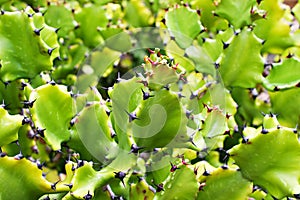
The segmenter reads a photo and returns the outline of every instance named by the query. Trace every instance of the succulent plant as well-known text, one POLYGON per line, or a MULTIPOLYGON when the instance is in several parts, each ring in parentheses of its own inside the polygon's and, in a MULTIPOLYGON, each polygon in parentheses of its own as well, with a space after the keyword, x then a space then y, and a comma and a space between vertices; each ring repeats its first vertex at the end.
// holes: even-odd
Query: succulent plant
POLYGON ((0 102, 0 199, 155 199, 290 199, 300 199, 299 116, 300 79, 299 70, 299 2, 292 9, 279 0, 247 1, 212 0, 164 1, 143 0, 117 1, 8 1, 0 1, 0 102))

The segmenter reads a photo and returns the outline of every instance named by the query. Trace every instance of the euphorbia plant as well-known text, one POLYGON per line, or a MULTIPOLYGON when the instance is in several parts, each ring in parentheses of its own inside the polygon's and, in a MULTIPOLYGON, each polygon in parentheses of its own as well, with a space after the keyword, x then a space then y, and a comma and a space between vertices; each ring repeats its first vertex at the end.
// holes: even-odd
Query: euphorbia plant
POLYGON ((299 3, 291 9, 281 1, 226 0, 153 1, 149 0, 109 1, 2 1, 0 20, 0 99, 2 103, 0 110, 0 199, 202 199, 297 199, 300 195, 300 148, 298 136, 300 84, 298 35, 299 3))

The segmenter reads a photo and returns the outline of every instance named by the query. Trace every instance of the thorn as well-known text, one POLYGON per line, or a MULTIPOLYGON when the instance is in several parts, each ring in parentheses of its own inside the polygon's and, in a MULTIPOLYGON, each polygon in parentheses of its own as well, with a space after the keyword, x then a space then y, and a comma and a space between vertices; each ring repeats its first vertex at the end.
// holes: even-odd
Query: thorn
POLYGON ((209 176, 211 174, 204 168, 205 171, 204 171, 202 175, 205 176, 209 176))
POLYGON ((115 178, 116 178, 120 179, 124 187, 125 187, 124 180, 122 180, 126 177, 126 173, 125 173, 121 171, 117 172, 113 172, 115 173, 115 178))
POLYGON ((164 191, 163 184, 164 183, 161 183, 157 185, 155 184, 154 184, 156 187, 156 193, 163 191, 164 191))
POLYGON ((166 19, 164 18, 160 21, 165 25, 166 25, 166 19))
POLYGON ((53 86, 57 85, 56 84, 54 80, 52 80, 47 83, 50 84, 53 86))
POLYGON ((225 49, 229 47, 229 43, 227 43, 223 41, 222 40, 223 45, 223 49, 225 49))
POLYGON ((279 91, 280 90, 276 85, 273 90, 275 91, 279 91))
POLYGON ((219 69, 220 68, 220 64, 216 62, 214 63, 215 69, 219 69))
POLYGON ((5 13, 5 11, 1 9, 1 15, 4 15, 5 13))
POLYGON ((259 5, 262 1, 263 0, 256 0, 257 4, 259 5))
POLYGON ((300 199, 300 194, 293 194, 294 197, 298 199, 300 199))
POLYGON ((43 199, 44 200, 50 200, 49 194, 48 196, 43 199))
POLYGON ((285 57, 288 58, 292 58, 293 56, 294 55, 290 53, 285 57))
POLYGON ((298 124, 297 124, 293 131, 293 133, 297 134, 298 132, 298 124))
POLYGON ((223 165, 220 167, 224 170, 227 170, 228 168, 228 166, 227 165, 223 165))
POLYGON ((14 157, 15 160, 20 160, 24 158, 24 156, 21 152, 15 156, 14 157))
POLYGON ((39 152, 38 147, 35 145, 31 147, 32 152, 36 154, 40 153, 39 152))
POLYGON ((51 48, 47 50, 48 55, 51 56, 52 52, 57 48, 55 47, 53 48, 51 48))
POLYGON ((43 27, 39 29, 35 29, 34 32, 36 35, 40 36, 40 32, 45 28, 43 27))
POLYGON ((226 113, 226 119, 229 119, 232 115, 228 113, 226 113))
POLYGON ((135 144, 132 144, 131 147, 130 153, 138 153, 139 151, 139 150, 143 149, 143 147, 139 147, 135 144))
POLYGON ((84 161, 82 160, 78 160, 77 163, 77 168, 79 168, 83 166, 84 166, 84 161))
POLYGON ((294 86, 296 87, 300 87, 300 82, 299 82, 294 86))
POLYGON ((193 111, 191 110, 186 110, 186 112, 185 113, 187 118, 189 119, 193 111))
POLYGON ((165 85, 163 88, 169 91, 170 87, 169 89, 169 85, 165 85))
POLYGON ((180 92, 177 93, 178 97, 179 98, 184 98, 185 96, 180 92))
POLYGON ((196 11, 199 16, 201 16, 201 10, 200 9, 196 9, 198 10, 196 11))
POLYGON ((0 157, 4 157, 8 154, 7 153, 3 152, 0 152, 0 157))
POLYGON ((31 119, 27 117, 24 117, 22 121, 22 125, 31 123, 31 119))
POLYGON ((29 101, 20 102, 24 105, 23 108, 32 108, 34 103, 36 100, 36 99, 32 101, 31 102, 29 101))
POLYGON ((55 29, 55 33, 57 33, 61 28, 60 27, 55 29))
POLYGON ((171 167, 170 172, 174 172, 178 169, 180 169, 175 165, 174 165, 170 162, 171 167))
POLYGON ((29 18, 33 17, 33 14, 28 13, 27 15, 29 18))
POLYGON ((88 195, 87 193, 84 197, 83 196, 84 200, 91 200, 93 197, 89 192, 88 190, 88 195))
POLYGON ((59 181, 58 179, 58 181, 52 184, 51 185, 51 189, 55 191, 56 190, 56 186, 59 181))
POLYGON ((199 167, 195 167, 194 170, 193 169, 195 176, 196 174, 197 176, 198 172, 199 167))
POLYGON ((78 119, 76 114, 72 119, 71 118, 70 125, 71 127, 75 125, 78 119))
POLYGON ((42 170, 42 168, 44 164, 45 163, 39 163, 41 162, 37 160, 36 164, 37 164, 38 169, 42 170))
POLYGON ((147 92, 146 92, 142 89, 141 88, 143 95, 143 100, 145 100, 151 97, 152 97, 154 96, 149 94, 151 93, 147 92))
POLYGON ((69 189, 72 189, 73 185, 72 183, 68 184, 64 184, 64 185, 69 187, 69 189))
POLYGON ((129 117, 129 122, 131 122, 137 119, 139 119, 136 115, 135 113, 130 113, 125 110, 129 117))
POLYGON ((195 99, 193 98, 198 97, 198 92, 197 91, 193 92, 191 90, 190 100, 195 99))
POLYGON ((46 136, 44 134, 44 131, 47 129, 42 129, 38 127, 36 130, 36 133, 42 137, 46 136))
POLYGON ((204 182, 202 183, 200 183, 199 190, 199 191, 203 190, 204 186, 205 188, 206 183, 204 182))
POLYGON ((262 133, 263 134, 267 134, 269 131, 263 127, 262 128, 261 134, 262 133))

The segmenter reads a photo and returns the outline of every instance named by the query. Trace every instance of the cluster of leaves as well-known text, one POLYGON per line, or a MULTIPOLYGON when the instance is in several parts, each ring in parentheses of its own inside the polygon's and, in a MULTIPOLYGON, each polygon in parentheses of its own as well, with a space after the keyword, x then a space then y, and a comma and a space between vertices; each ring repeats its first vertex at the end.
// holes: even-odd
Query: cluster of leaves
POLYGON ((56 1, 18 1, 2 0, 0 19, 0 99, 3 103, 0 109, 0 199, 195 199, 267 199, 300 198, 300 149, 298 124, 300 120, 300 58, 298 22, 300 18, 300 3, 291 9, 279 0, 195 0, 177 1, 139 0, 121 1, 106 0, 56 1))

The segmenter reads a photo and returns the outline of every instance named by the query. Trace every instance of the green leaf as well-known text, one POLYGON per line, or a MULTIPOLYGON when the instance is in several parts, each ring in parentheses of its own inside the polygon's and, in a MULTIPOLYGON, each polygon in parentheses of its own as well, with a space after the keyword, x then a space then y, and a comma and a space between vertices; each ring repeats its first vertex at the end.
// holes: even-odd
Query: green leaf
POLYGON ((225 50, 221 61, 219 70, 221 75, 222 79, 226 87, 232 87, 237 86, 245 88, 252 88, 262 81, 262 75, 264 63, 260 54, 261 49, 262 45, 260 41, 256 37, 253 32, 246 29, 243 29, 241 33, 234 37, 233 40, 225 50))
POLYGON ((95 103, 86 107, 78 114, 80 116, 76 120, 75 127, 81 140, 85 147, 94 157, 103 162, 109 158, 105 157, 114 153, 112 148, 115 148, 117 144, 113 142, 108 125, 108 117, 106 113, 105 107, 101 106, 99 103, 95 103))
MULTIPOLYGON (((3 81, 11 81, 20 78, 33 78, 42 71, 52 69, 52 62, 56 53, 49 53, 48 49, 58 48, 57 43, 49 47, 46 41, 47 37, 55 40, 57 39, 55 33, 52 29, 43 23, 44 30, 41 30, 41 34, 45 31, 42 36, 34 33, 34 31, 43 27, 35 27, 32 16, 30 19, 25 12, 14 11, 16 12, 5 12, 5 14, 1 15, 0 22, 0 44, 2 48, 0 55, 1 64, 0 77, 3 81)), ((56 52, 58 50, 52 50, 56 52)))
POLYGON ((51 26, 59 29, 58 32, 58 36, 63 37, 65 37, 70 31, 74 29, 75 25, 71 10, 67 10, 66 5, 52 5, 48 7, 46 12, 44 16, 45 18, 46 23, 51 26))
POLYGON ((124 13, 125 14, 124 19, 126 19, 128 23, 134 27, 145 27, 150 26, 153 21, 151 10, 142 2, 137 0, 131 0, 129 1, 128 1, 125 8, 124 13))
POLYGON ((166 24, 171 33, 175 38, 176 41, 181 48, 185 48, 189 47, 192 43, 193 39, 200 33, 201 29, 201 24, 199 20, 199 17, 196 12, 194 12, 185 7, 181 7, 167 12, 166 17, 166 24))
POLYGON ((267 14, 265 19, 256 20, 255 22, 254 33, 261 39, 265 40, 265 44, 263 46, 262 52, 267 52, 276 54, 281 53, 287 48, 293 46, 295 41, 294 42, 290 34, 291 30, 289 24, 287 20, 288 18, 285 13, 285 9, 283 9, 281 0, 263 0, 259 6, 259 9, 265 10, 267 14))
POLYGON ((216 74, 216 70, 214 65, 214 61, 205 48, 197 45, 198 46, 191 46, 187 48, 185 52, 189 58, 193 61, 194 61, 196 68, 199 72, 211 74, 213 76, 217 75, 216 74))
POLYGON ((300 121, 299 117, 300 115, 300 104, 299 100, 300 96, 300 88, 292 88, 287 90, 275 92, 270 92, 270 96, 272 108, 272 112, 278 114, 278 119, 281 124, 290 127, 295 127, 300 121))
POLYGON ((185 137, 186 131, 186 125, 187 121, 178 98, 177 95, 166 90, 161 90, 154 93, 154 96, 142 102, 142 103, 137 113, 138 120, 135 120, 132 126, 132 130, 134 138, 138 146, 143 147, 150 149, 164 147, 169 144, 170 145, 180 146, 180 142, 170 143, 178 137, 182 136, 183 141, 189 139, 185 137))
POLYGON ((69 128, 71 119, 74 115, 73 106, 73 101, 65 86, 48 84, 39 87, 32 92, 30 96, 30 102, 35 101, 31 110, 33 114, 33 118, 35 123, 37 127, 41 129, 45 129, 44 133, 47 143, 55 150, 59 150, 61 147, 61 142, 66 141, 70 138, 70 133, 69 128))
POLYGON ((191 169, 184 165, 183 166, 176 170, 175 172, 171 173, 167 179, 166 183, 164 186, 164 191, 159 192, 161 193, 156 193, 154 200, 175 199, 179 199, 186 200, 195 199, 196 196, 198 191, 198 186, 195 174, 194 173, 191 169))
POLYGON ((216 9, 216 5, 214 4, 214 0, 202 0, 200 1, 191 1, 192 8, 195 9, 199 9, 201 13, 201 17, 200 18, 201 22, 205 28, 206 27, 209 31, 213 32, 215 32, 218 30, 223 30, 228 28, 228 22, 224 19, 215 15, 214 14, 216 9))
POLYGON ((199 192, 197 199, 200 200, 204 199, 207 200, 227 200, 229 196, 233 200, 247 199, 247 197, 252 191, 252 183, 244 178, 240 172, 232 169, 225 169, 219 168, 211 173, 209 176, 205 177, 202 188, 199 192))
POLYGON ((105 185, 110 179, 114 178, 115 173, 114 175, 113 171, 105 168, 98 172, 94 170, 91 163, 84 162, 84 166, 80 167, 76 169, 73 177, 71 182, 73 186, 71 190, 71 195, 77 198, 84 199, 84 197, 88 194, 94 196, 94 193, 95 189, 99 188, 105 185))
POLYGON ((19 129, 22 125, 22 121, 23 117, 20 115, 11 115, 2 107, 0 107, 0 125, 1 129, 0 136, 0 147, 2 146, 10 143, 17 140, 18 138, 18 131, 19 129))
POLYGON ((210 138, 222 135, 228 130, 227 121, 226 116, 218 109, 214 109, 214 107, 212 111, 207 113, 207 116, 205 120, 204 127, 202 128, 202 132, 203 136, 210 138))
POLYGON ((120 52, 114 51, 108 48, 104 48, 103 50, 97 50, 91 53, 91 67, 94 69, 93 74, 99 77, 101 77, 108 68, 113 65, 116 60, 118 60, 121 54, 120 52))
POLYGON ((151 65, 151 70, 148 72, 152 74, 150 76, 148 79, 148 87, 151 89, 157 90, 161 89, 165 86, 169 84, 176 83, 178 80, 178 76, 176 73, 176 71, 167 65, 165 64, 160 64, 156 66, 151 65))
POLYGON ((112 119, 112 124, 117 134, 119 141, 119 147, 123 149, 130 149, 129 140, 127 134, 127 128, 129 120, 128 114, 134 111, 142 100, 143 95, 141 89, 143 85, 139 83, 139 79, 133 78, 129 80, 124 80, 114 85, 114 88, 108 93, 111 98, 112 102, 112 107, 113 111, 111 115, 112 119))
POLYGON ((220 4, 217 6, 216 13, 220 16, 226 19, 237 29, 250 24, 251 22, 251 14, 250 12, 252 7, 256 4, 256 0, 221 0, 220 4))
POLYGON ((273 90, 276 86, 278 88, 276 89, 281 89, 290 88, 300 83, 300 73, 294 73, 300 71, 300 62, 298 59, 294 58, 284 59, 282 63, 274 63, 272 69, 266 79, 265 85, 269 90, 273 90))
POLYGON ((149 186, 145 180, 140 180, 139 182, 130 186, 130 199, 134 200, 147 199, 153 199, 154 195, 153 191, 150 190, 149 186))
POLYGON ((41 195, 50 192, 54 192, 51 188, 51 184, 43 178, 42 174, 42 170, 38 169, 35 163, 33 163, 28 160, 24 159, 18 160, 11 157, 2 157, 0 160, 0 189, 1 187, 0 195, 0 199, 6 200, 7 199, 22 199, 27 200, 38 199, 41 195))
POLYGON ((83 8, 78 12, 75 15, 75 20, 79 23, 79 27, 75 32, 84 42, 86 46, 91 47, 95 47, 103 43, 103 39, 97 29, 100 27, 104 27, 108 24, 108 19, 106 18, 105 13, 102 7, 101 6, 93 5, 89 4, 89 5, 83 8))
POLYGON ((297 135, 292 130, 282 127, 278 129, 277 128, 269 129, 267 134, 260 134, 255 137, 250 139, 248 143, 244 144, 240 144, 231 149, 229 153, 237 165, 239 166, 244 177, 254 182, 254 184, 258 185, 267 190, 270 194, 279 199, 296 194, 300 193, 300 183, 299 185, 300 172, 297 165, 300 161, 300 146, 297 135))

